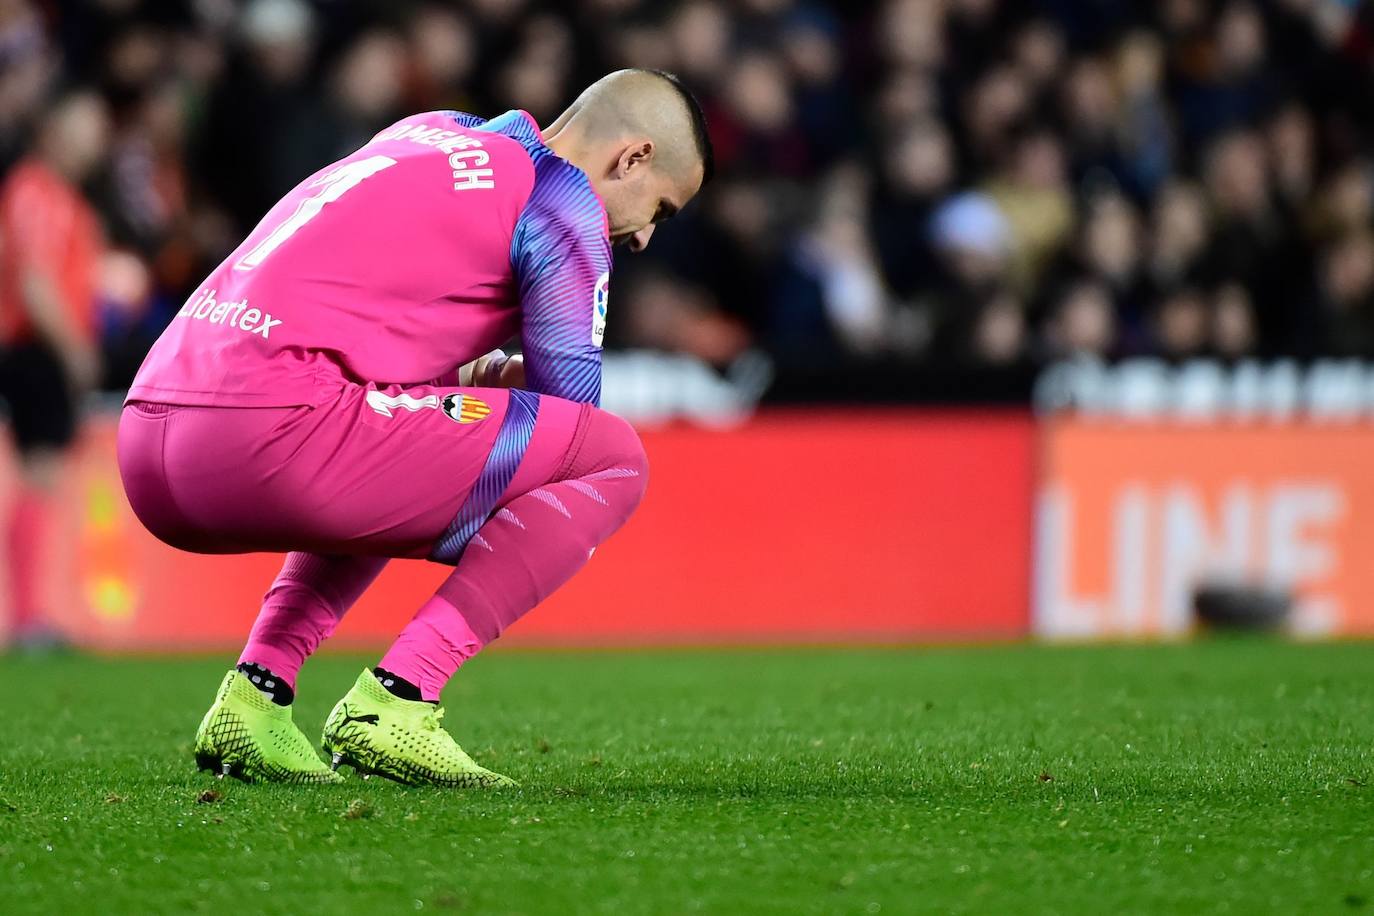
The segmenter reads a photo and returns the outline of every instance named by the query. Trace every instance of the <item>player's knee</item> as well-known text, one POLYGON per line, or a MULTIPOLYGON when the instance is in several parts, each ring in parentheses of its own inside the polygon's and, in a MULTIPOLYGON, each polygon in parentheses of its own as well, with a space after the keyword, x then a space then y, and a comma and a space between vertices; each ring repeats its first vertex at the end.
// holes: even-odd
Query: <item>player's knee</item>
POLYGON ((606 478, 624 482, 619 488, 629 510, 637 506, 644 494, 648 480, 648 460, 642 441, 633 427, 623 418, 603 410, 593 410, 589 419, 590 424, 584 443, 579 469, 583 475, 602 475, 606 478))

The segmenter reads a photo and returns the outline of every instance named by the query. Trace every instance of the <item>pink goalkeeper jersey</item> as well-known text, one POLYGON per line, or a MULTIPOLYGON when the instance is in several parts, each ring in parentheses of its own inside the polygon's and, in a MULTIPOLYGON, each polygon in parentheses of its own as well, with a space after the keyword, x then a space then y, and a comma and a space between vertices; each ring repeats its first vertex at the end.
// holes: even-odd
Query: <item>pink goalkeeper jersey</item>
POLYGON ((129 391, 128 399, 208 406, 290 406, 320 403, 346 382, 407 385, 454 380, 453 370, 519 334, 526 363, 527 388, 591 404, 600 402, 601 354, 611 263, 606 215, 585 174, 547 149, 531 116, 515 110, 489 121, 452 111, 411 116, 381 132, 360 150, 309 177, 279 202, 190 298, 154 345, 129 391))

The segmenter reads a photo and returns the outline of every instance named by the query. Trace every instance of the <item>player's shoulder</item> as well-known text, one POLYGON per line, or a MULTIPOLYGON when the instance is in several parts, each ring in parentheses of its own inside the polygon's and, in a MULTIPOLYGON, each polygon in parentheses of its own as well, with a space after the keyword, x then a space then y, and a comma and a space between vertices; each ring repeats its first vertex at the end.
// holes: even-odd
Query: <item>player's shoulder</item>
POLYGON ((523 207, 516 234, 517 245, 532 251, 543 251, 550 248, 572 247, 600 260, 609 261, 610 247, 607 216, 604 207, 583 172, 560 158, 551 155, 534 160, 534 179, 530 194, 523 207))
POLYGON ((605 238, 606 218, 604 206, 583 171, 557 155, 544 143, 541 130, 531 115, 519 109, 506 112, 481 124, 475 131, 504 137, 516 143, 523 149, 531 164, 533 174, 531 188, 523 210, 525 220, 548 226, 557 226, 565 233, 571 230, 605 238))
POLYGON ((482 149, 500 154, 516 153, 522 145, 514 139, 490 128, 496 122, 459 111, 437 110, 408 115, 385 128, 373 136, 369 144, 392 141, 407 141, 412 144, 435 149, 447 155, 464 154, 459 158, 486 158, 468 151, 482 149))
POLYGON ((488 122, 486 118, 455 110, 432 110, 409 114, 381 130, 373 139, 389 137, 405 133, 416 128, 435 129, 453 129, 470 130, 479 128, 488 122))
POLYGON ((604 204, 592 187, 584 171, 550 152, 533 159, 534 177, 531 191, 524 208, 524 220, 532 223, 535 228, 575 237, 589 244, 609 244, 608 221, 604 204))
POLYGON ((477 128, 487 123, 487 119, 479 116, 468 113, 455 110, 441 110, 433 113, 442 117, 446 117, 463 128, 477 128))
POLYGON ((361 156, 376 152, 406 163, 406 168, 395 173, 416 180, 429 180, 436 172, 450 179, 455 192, 480 191, 494 192, 499 201, 498 209, 513 225, 534 181, 534 169, 529 157, 517 140, 488 129, 493 122, 462 112, 441 110, 416 113, 403 118, 380 131, 356 154, 361 156))

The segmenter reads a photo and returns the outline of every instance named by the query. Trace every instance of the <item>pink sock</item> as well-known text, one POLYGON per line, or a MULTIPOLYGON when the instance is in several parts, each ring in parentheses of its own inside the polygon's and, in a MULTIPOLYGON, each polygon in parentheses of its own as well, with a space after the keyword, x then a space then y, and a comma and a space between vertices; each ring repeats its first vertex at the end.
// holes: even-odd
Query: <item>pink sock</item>
POLYGON ((463 661, 480 651, 485 642, 472 631, 456 608, 437 593, 423 605, 377 666, 419 687, 422 699, 436 702, 443 687, 463 661))
POLYGON ((636 433, 623 421, 599 410, 589 414, 589 428, 566 479, 545 484, 510 501, 486 522, 469 543, 456 568, 405 629, 379 666, 419 686, 423 699, 437 701, 442 687, 465 661, 574 575, 589 559, 593 550, 624 524, 642 497, 647 479, 647 463, 636 433))
POLYGON ((41 622, 40 574, 51 508, 47 494, 29 487, 23 487, 18 491, 10 519, 9 542, 10 577, 13 607, 13 631, 19 633, 36 628, 41 622))
POLYGON ((375 579, 387 562, 386 558, 318 555, 293 551, 288 556, 281 571, 267 594, 238 663, 260 664, 294 687, 299 670, 304 661, 333 630, 349 608, 375 579))

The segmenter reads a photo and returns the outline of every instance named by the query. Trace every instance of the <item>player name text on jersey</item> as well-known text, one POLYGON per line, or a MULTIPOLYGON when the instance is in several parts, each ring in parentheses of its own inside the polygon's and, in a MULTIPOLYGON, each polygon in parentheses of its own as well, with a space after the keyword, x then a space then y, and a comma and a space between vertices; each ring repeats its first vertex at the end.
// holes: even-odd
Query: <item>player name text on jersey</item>
POLYGON ((490 160, 490 155, 483 148, 482 140, 450 130, 403 122, 376 135, 371 142, 394 140, 404 140, 433 148, 447 155, 449 167, 452 171, 453 190, 495 189, 494 169, 483 168, 490 160))

